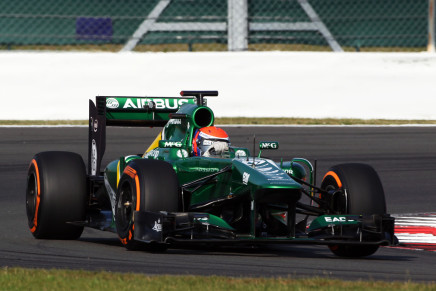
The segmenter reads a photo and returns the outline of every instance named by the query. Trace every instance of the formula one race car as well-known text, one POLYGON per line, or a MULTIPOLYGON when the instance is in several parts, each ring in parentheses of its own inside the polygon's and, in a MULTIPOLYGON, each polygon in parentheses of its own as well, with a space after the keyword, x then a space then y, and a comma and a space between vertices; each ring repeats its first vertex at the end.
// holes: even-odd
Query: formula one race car
POLYGON ((29 228, 35 238, 78 239, 85 226, 117 233, 123 245, 129 249, 144 249, 159 251, 172 246, 200 244, 232 245, 285 244, 326 244, 335 255, 349 257, 371 256, 381 246, 394 244, 394 218, 387 214, 383 188, 377 173, 369 165, 352 163, 333 166, 324 176, 319 187, 313 184, 316 170, 308 160, 300 158, 277 162, 261 157, 261 151, 278 149, 279 145, 275 141, 261 142, 258 156, 247 149, 230 145, 226 131, 214 126, 214 114, 206 104, 205 96, 218 96, 218 91, 181 91, 181 97, 96 97, 96 105, 90 100, 88 163, 87 172, 81 155, 69 152, 43 152, 35 155, 29 166, 27 181, 26 204, 29 228), (164 127, 143 155, 127 155, 109 163, 103 172, 100 168, 106 144, 106 130, 107 126, 131 126, 164 127), (311 203, 301 202, 305 195, 311 203))

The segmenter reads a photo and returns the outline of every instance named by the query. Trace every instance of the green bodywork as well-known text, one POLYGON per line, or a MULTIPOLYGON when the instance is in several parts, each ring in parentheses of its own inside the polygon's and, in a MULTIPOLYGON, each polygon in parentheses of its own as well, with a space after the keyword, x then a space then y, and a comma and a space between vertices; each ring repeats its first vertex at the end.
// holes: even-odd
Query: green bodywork
MULTIPOLYGON (((279 149, 279 143, 275 141, 260 141, 258 154, 245 148, 230 146, 224 152, 208 151, 208 156, 195 156, 193 152, 193 139, 200 128, 214 125, 214 112, 207 106, 205 97, 218 96, 218 91, 181 91, 182 97, 132 97, 96 96, 96 105, 90 100, 90 117, 88 155, 88 178, 90 193, 90 202, 86 226, 116 232, 118 225, 124 219, 135 226, 134 239, 147 243, 183 243, 204 242, 260 244, 267 242, 284 243, 349 244, 388 244, 393 242, 393 219, 385 215, 338 215, 336 204, 346 193, 346 189, 321 189, 314 184, 315 169, 309 161, 303 158, 295 158, 289 161, 275 161, 262 157, 263 151, 279 149), (178 200, 171 209, 148 211, 146 207, 132 209, 130 199, 120 205, 118 197, 129 197, 129 192, 124 193, 132 170, 129 163, 134 167, 140 164, 167 166, 162 163, 170 164, 176 175, 178 182, 174 178, 173 198, 178 200), (162 127, 161 131, 142 155, 123 156, 111 162, 101 172, 101 162, 105 151, 107 126, 129 126, 162 127), (148 159, 160 161, 134 163, 137 159, 148 159), (303 195, 313 202, 307 205, 301 201, 303 195), (123 185, 118 190, 121 179, 123 185), (115 211, 120 221, 116 220, 115 211)), ((154 186, 164 185, 169 178, 163 175, 153 179, 154 186)), ((147 194, 144 186, 136 195, 160 195, 155 192, 147 194)), ((143 186, 135 177, 136 190, 143 186)))
MULTIPOLYGON (((160 137, 159 141, 142 156, 126 156, 110 163, 104 171, 105 183, 109 196, 115 196, 119 180, 125 168, 132 159, 157 159, 170 163, 175 171, 180 184, 190 195, 185 211, 205 211, 216 216, 208 223, 234 228, 236 223, 232 225, 232 216, 226 220, 225 210, 219 208, 207 207, 208 203, 224 205, 234 205, 238 204, 248 217, 249 223, 245 223, 239 232, 252 238, 256 237, 256 226, 259 222, 259 210, 266 208, 268 204, 294 205, 301 197, 302 185, 290 177, 290 174, 302 179, 306 179, 306 172, 303 166, 297 162, 285 162, 277 163, 271 160, 252 156, 247 148, 230 147, 229 151, 218 157, 204 157, 192 155, 192 140, 195 133, 199 128, 214 125, 214 116, 212 110, 205 106, 198 105, 191 99, 165 99, 159 103, 166 108, 180 104, 178 111, 172 117, 168 113, 148 112, 137 113, 133 110, 146 111, 147 102, 158 100, 149 98, 107 97, 106 109, 124 108, 129 110, 119 112, 108 110, 105 115, 108 120, 133 119, 152 119, 167 120, 160 137), (217 174, 207 182, 201 185, 185 186, 192 182, 203 179, 214 174, 217 174)), ((269 147, 278 148, 278 143, 272 142, 269 147)), ((285 222, 282 227, 286 227, 285 222)))
POLYGON ((123 242, 129 249, 132 241, 145 243, 151 246, 155 244, 245 244, 284 243, 327 244, 345 251, 349 246, 360 255, 365 255, 376 246, 394 244, 394 219, 385 213, 346 215, 349 192, 346 186, 320 185, 324 188, 315 186, 316 168, 305 158, 294 158, 289 161, 274 161, 262 156, 264 151, 277 150, 280 144, 275 141, 260 141, 258 154, 247 149, 210 140, 210 147, 203 156, 196 156, 193 147, 199 129, 214 125, 214 113, 206 104, 206 97, 218 96, 218 91, 181 91, 181 97, 134 97, 96 96, 96 103, 89 101, 88 175, 89 201, 86 220, 73 222, 93 228, 117 232, 123 242), (126 126, 159 127, 163 128, 142 155, 127 155, 111 162, 101 171, 101 164, 106 145, 106 130, 107 126, 126 126), (310 203, 304 202, 303 195, 310 203), (360 248, 362 244, 369 247, 360 248), (344 250, 341 245, 348 246, 344 250))

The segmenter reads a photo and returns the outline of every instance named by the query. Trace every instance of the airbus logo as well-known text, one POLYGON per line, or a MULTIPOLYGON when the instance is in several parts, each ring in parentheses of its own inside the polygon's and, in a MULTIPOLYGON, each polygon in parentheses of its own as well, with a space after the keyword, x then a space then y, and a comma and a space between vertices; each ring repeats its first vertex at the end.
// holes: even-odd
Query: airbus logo
POLYGON ((189 102, 189 99, 177 99, 161 98, 163 99, 156 98, 150 99, 152 98, 127 98, 124 104, 123 108, 130 108, 141 109, 151 101, 155 102, 156 108, 157 109, 177 109, 182 105, 189 102))

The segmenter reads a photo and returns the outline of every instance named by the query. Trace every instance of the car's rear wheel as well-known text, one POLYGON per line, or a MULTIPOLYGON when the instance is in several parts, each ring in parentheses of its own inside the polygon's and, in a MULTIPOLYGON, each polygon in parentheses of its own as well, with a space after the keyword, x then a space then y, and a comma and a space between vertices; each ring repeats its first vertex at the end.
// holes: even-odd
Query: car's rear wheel
MULTIPOLYGON (((376 171, 371 166, 364 164, 352 163, 350 164, 342 164, 332 167, 325 175, 321 184, 321 188, 326 190, 345 189, 343 195, 337 195, 336 199, 334 202, 335 212, 339 214, 356 214, 361 215, 386 214, 386 205, 384 191, 379 177, 376 171)), ((335 255, 346 257, 361 257, 371 255, 377 251, 380 246, 374 245, 333 245, 328 247, 335 255)))
POLYGON ((67 152, 51 151, 53 152, 43 152, 34 156, 29 166, 27 178, 26 201, 26 209, 29 228, 35 238, 42 239, 78 239, 83 231, 83 227, 73 223, 84 222, 86 214, 86 200, 87 194, 85 165, 81 156, 75 153, 67 152))
POLYGON ((117 232, 120 239, 124 246, 131 250, 142 249, 144 248, 151 251, 162 251, 166 249, 166 244, 155 242, 148 244, 144 244, 134 240, 135 223, 133 218, 135 211, 146 211, 157 212, 161 211, 174 212, 178 211, 179 205, 179 184, 177 176, 174 170, 170 164, 164 161, 147 159, 136 159, 129 163, 122 174, 118 187, 116 200, 115 217, 117 232))

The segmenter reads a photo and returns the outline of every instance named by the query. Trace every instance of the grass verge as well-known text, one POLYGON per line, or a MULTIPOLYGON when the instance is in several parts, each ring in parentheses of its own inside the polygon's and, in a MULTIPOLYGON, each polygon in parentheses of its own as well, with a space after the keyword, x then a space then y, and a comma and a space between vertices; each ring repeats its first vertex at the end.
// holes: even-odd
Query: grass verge
POLYGON ((127 290, 131 291, 138 290, 199 290, 203 291, 212 290, 272 290, 276 291, 283 290, 400 290, 436 290, 436 283, 395 282, 375 281, 346 281, 316 277, 303 279, 281 278, 242 278, 211 276, 181 276, 159 275, 154 276, 128 273, 95 272, 91 271, 30 269, 18 268, 1 268, 0 273, 0 290, 103 290, 107 291, 114 290, 127 290))
MULTIPOLYGON (((363 119, 340 119, 328 118, 324 119, 302 118, 263 118, 241 117, 228 117, 224 118, 215 118, 215 124, 224 125, 235 124, 258 125, 404 125, 413 124, 417 125, 432 124, 436 124, 436 120, 396 120, 374 119, 365 120, 363 119)), ((85 120, 0 120, 0 125, 79 125, 87 125, 89 121, 85 120)))

